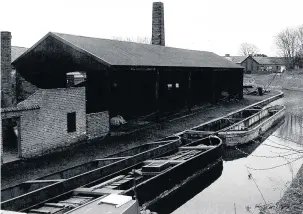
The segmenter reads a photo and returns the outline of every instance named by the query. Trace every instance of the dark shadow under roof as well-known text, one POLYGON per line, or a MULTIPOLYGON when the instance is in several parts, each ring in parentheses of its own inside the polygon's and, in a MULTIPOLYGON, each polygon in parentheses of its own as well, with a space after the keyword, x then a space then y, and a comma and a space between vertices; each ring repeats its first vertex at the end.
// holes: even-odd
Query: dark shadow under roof
POLYGON ((111 66, 138 66, 161 67, 202 67, 225 68, 242 68, 242 67, 218 55, 211 52, 191 50, 175 48, 170 47, 138 43, 104 39, 87 37, 50 32, 36 44, 14 62, 16 62, 25 55, 35 49, 36 46, 45 39, 50 36, 72 47, 92 56, 104 64, 111 66))

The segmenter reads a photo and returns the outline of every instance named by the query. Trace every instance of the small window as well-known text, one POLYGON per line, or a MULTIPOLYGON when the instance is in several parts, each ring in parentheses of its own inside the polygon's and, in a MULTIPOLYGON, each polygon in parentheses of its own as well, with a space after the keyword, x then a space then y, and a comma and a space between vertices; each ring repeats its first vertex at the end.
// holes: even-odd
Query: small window
POLYGON ((176 83, 175 86, 177 88, 179 88, 179 83, 176 83))
POLYGON ((173 89, 172 88, 172 84, 167 84, 168 91, 169 90, 173 89))
POLYGON ((67 113, 67 130, 68 132, 72 132, 76 131, 76 112, 70 112, 72 113, 67 113))

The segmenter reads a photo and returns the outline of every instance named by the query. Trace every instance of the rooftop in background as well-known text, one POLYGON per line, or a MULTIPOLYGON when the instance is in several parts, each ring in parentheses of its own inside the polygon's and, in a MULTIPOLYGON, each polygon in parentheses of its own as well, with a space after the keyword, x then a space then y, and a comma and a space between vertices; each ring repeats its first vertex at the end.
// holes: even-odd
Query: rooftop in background
POLYGON ((240 66, 218 55, 211 52, 190 50, 154 45, 130 42, 105 39, 86 37, 74 35, 55 33, 50 32, 21 56, 13 62, 17 64, 18 60, 32 51, 42 42, 49 37, 51 37, 63 43, 88 55, 92 56, 97 60, 102 63, 109 66, 131 66, 174 67, 202 67, 225 68, 241 68, 240 66))
POLYGON ((281 65, 285 65, 286 61, 285 63, 285 58, 281 57, 252 57, 260 64, 267 65, 267 64, 269 65, 274 64, 281 65))
POLYGON ((247 57, 248 56, 229 56, 225 57, 225 58, 235 63, 239 63, 239 64, 244 61, 247 57))
POLYGON ((13 62, 15 60, 25 52, 28 48, 15 46, 11 46, 11 61, 13 62))
MULTIPOLYGON (((253 56, 252 58, 261 65, 285 65, 285 58, 283 57, 259 57, 253 56)), ((239 64, 243 62, 248 56, 225 56, 225 58, 235 63, 239 64)))

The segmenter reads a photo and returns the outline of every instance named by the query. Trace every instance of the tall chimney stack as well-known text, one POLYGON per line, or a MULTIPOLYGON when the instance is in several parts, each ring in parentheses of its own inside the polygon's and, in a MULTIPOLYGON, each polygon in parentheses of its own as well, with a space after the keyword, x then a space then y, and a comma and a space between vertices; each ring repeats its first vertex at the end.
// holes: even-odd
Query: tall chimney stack
POLYGON ((15 97, 14 89, 15 85, 13 82, 14 80, 11 74, 12 69, 11 64, 11 37, 12 39, 11 33, 6 31, 2 31, 1 34, 1 107, 9 107, 14 105, 14 100, 15 102, 14 95, 15 97))
POLYGON ((162 2, 154 2, 153 4, 152 23, 152 44, 154 45, 158 45, 165 46, 165 41, 164 22, 164 6, 162 2))

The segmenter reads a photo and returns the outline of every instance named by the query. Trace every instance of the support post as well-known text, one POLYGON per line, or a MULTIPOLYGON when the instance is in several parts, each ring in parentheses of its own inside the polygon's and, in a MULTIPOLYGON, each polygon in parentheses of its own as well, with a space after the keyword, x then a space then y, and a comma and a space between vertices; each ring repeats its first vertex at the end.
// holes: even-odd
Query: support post
POLYGON ((187 87, 188 85, 187 90, 186 104, 189 112, 191 112, 191 83, 192 75, 192 71, 189 71, 188 76, 188 80, 187 80, 188 82, 187 87))
POLYGON ((211 82, 212 87, 211 85, 212 91, 212 103, 215 103, 216 101, 216 82, 217 74, 216 76, 217 71, 212 69, 211 71, 211 75, 212 79, 211 78, 212 84, 211 82))
POLYGON ((155 86, 155 93, 156 109, 157 113, 156 114, 156 118, 157 122, 159 120, 160 104, 160 96, 159 98, 160 90, 160 73, 158 68, 156 69, 155 86))
POLYGON ((240 76, 239 91, 238 90, 239 95, 239 99, 243 99, 243 80, 244 70, 242 69, 240 69, 240 74, 241 72, 240 76))

